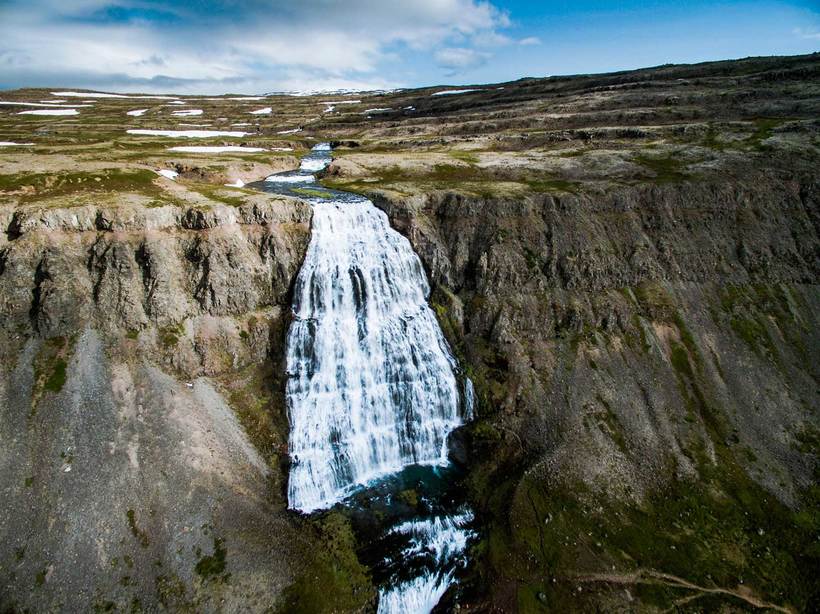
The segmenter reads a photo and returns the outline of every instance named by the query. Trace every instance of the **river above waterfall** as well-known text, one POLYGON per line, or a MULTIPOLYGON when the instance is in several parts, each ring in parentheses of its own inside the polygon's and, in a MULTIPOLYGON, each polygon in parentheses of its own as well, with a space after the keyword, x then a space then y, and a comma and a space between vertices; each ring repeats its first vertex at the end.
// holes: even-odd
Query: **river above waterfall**
POLYGON ((421 262, 406 238, 391 228, 387 216, 363 196, 320 187, 313 175, 331 163, 330 145, 320 143, 302 160, 299 171, 277 174, 249 186, 273 193, 301 197, 313 207, 312 238, 294 288, 291 325, 288 332, 286 397, 290 424, 288 506, 305 514, 343 504, 360 538, 360 558, 368 565, 379 588, 379 613, 430 612, 466 566, 466 546, 474 536, 473 517, 456 486, 460 472, 448 460, 448 436, 472 416, 472 385, 461 372, 428 302, 430 290, 421 262))

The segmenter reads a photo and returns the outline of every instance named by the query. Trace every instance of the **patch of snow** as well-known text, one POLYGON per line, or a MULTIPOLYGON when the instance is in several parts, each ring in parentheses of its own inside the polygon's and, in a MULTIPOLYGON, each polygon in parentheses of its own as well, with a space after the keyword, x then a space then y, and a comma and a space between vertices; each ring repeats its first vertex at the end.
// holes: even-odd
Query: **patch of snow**
POLYGON ((64 91, 59 92, 51 92, 52 95, 57 96, 73 97, 92 98, 128 98, 129 96, 119 94, 103 93, 86 92, 64 91))
POLYGON ((31 146, 35 144, 33 143, 19 143, 8 141, 0 141, 0 147, 22 146, 31 146))
POLYGON ((175 180, 179 173, 173 170, 165 169, 161 169, 163 170, 155 171, 160 175, 171 180, 175 180))
POLYGON ((404 107, 404 110, 414 111, 416 110, 414 106, 406 106, 408 107, 404 107))
MULTIPOLYGON (((245 122, 241 123, 236 123, 230 124, 233 126, 240 127, 249 126, 252 124, 245 122)), ((222 119, 221 117, 220 119, 222 119)))
POLYGON ((187 104, 187 103, 181 100, 174 100, 168 103, 170 105, 183 105, 187 104))
POLYGON ((141 116, 145 113, 146 113, 148 109, 139 109, 135 110, 129 111, 126 114, 129 116, 141 116))
POLYGON ((251 111, 250 114, 257 115, 268 115, 272 113, 272 109, 271 107, 268 107, 260 109, 253 111, 251 111))
POLYGON ((293 151, 293 148, 287 147, 274 147, 269 149, 272 151, 283 152, 289 151, 287 152, 293 151))
POLYGON ((431 96, 435 96, 454 95, 467 93, 471 92, 480 91, 477 89, 457 89, 453 90, 446 90, 433 93, 431 96))
POLYGON ((278 134, 292 134, 297 133, 302 131, 302 128, 295 128, 295 129, 280 131, 276 133, 278 134))
POLYGON ((240 179, 238 179, 234 182, 225 184, 226 187, 232 187, 241 188, 245 186, 245 183, 240 179))
POLYGON ((231 146, 179 146, 169 148, 170 151, 174 151, 190 153, 221 153, 225 152, 238 153, 253 153, 265 151, 265 148, 253 147, 231 146))
POLYGON ((330 105, 326 107, 326 109, 322 112, 327 113, 329 113, 334 111, 335 110, 335 106, 334 105, 330 105))
POLYGON ((39 101, 40 103, 53 104, 64 103, 68 101, 65 99, 53 99, 51 100, 43 100, 39 101))
POLYGON ((362 112, 362 114, 364 114, 383 113, 392 111, 392 108, 376 108, 372 109, 369 109, 362 112))
POLYGON ((195 138, 206 138, 223 136, 224 137, 233 137, 240 138, 248 135, 250 133, 238 131, 191 130, 165 130, 143 129, 129 129, 126 133, 136 135, 176 137, 195 138))
POLYGON ((189 110, 173 111, 172 115, 181 117, 194 116, 198 116, 203 114, 203 111, 199 109, 191 109, 189 110))
MULTIPOLYGON (((41 107, 54 108, 65 108, 61 104, 55 103, 42 103, 25 102, 13 101, 0 101, 0 105, 17 106, 41 107)), ((82 106, 80 105, 72 105, 75 106, 82 106)), ((89 105, 81 105, 84 106, 91 106, 89 105)))
POLYGON ((80 113, 75 109, 40 109, 38 110, 33 110, 18 112, 17 114, 41 115, 58 116, 60 115, 65 116, 77 115, 80 113))
POLYGON ((109 93, 93 92, 59 91, 57 92, 51 92, 51 94, 55 96, 89 98, 120 98, 143 99, 173 100, 175 97, 169 96, 147 95, 130 95, 109 93))

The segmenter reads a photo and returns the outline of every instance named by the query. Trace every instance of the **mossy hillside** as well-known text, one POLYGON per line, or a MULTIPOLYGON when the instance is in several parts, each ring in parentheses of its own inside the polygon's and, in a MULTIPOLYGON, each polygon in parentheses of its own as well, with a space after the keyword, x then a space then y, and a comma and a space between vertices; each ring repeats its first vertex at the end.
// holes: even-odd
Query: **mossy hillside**
POLYGON ((702 146, 716 152, 766 152, 772 150, 772 146, 764 142, 774 135, 776 129, 796 119, 795 118, 785 117, 775 117, 757 118, 750 121, 734 122, 709 122, 698 139, 680 142, 688 142, 702 146))
MULTIPOLYGON (((483 539, 473 552, 482 561, 478 573, 497 586, 507 581, 515 584, 521 611, 575 610, 587 598, 577 592, 576 576, 591 573, 627 574, 641 568, 672 574, 703 587, 748 587, 761 598, 802 611, 818 597, 815 578, 820 571, 820 508, 817 504, 820 493, 816 486, 805 492, 800 508, 791 511, 749 478, 736 457, 741 450, 728 445, 723 425, 708 414, 702 418, 718 455, 714 463, 702 452, 696 455, 700 480, 673 480, 639 504, 620 503, 579 483, 567 484, 540 479, 523 472, 529 461, 506 465, 490 462, 475 467, 470 481, 481 509, 492 511, 483 539)), ((692 593, 678 588, 659 590, 642 586, 630 587, 642 601, 669 608, 675 600, 692 593)), ((696 376, 682 343, 674 347, 677 376, 689 386, 696 376)), ((681 389, 704 415, 703 393, 681 389)), ((744 604, 732 596, 714 597, 710 599, 736 606, 744 604)), ((584 586, 585 595, 606 585, 584 586)), ((620 424, 605 424, 617 434, 620 424)), ((627 452, 625 441, 618 447, 627 452)))
MULTIPOLYGON (((710 351, 700 343, 672 290, 662 283, 648 282, 618 292, 640 321, 665 323, 675 332, 669 340, 652 339, 652 347, 665 348, 671 380, 676 382, 689 424, 682 451, 698 466, 699 480, 674 479, 651 491, 641 504, 618 502, 579 483, 561 483, 527 471, 535 462, 504 428, 485 381, 476 376, 476 389, 485 391, 482 415, 469 427, 474 461, 468 480, 471 497, 484 522, 485 533, 474 548, 475 572, 471 587, 478 596, 491 586, 494 605, 526 611, 562 611, 600 608, 611 593, 622 594, 624 585, 577 579, 578 574, 611 573, 625 577, 640 568, 671 574, 708 589, 727 588, 728 593, 704 594, 649 575, 637 581, 624 580, 631 594, 647 607, 670 608, 677 600, 695 595, 691 608, 747 608, 750 604, 732 593, 747 590, 763 600, 801 610, 818 597, 812 579, 819 569, 817 488, 807 490, 797 510, 789 509, 750 478, 745 468, 753 458, 747 448, 737 445, 737 437, 710 391, 704 361, 710 351), (509 585, 515 586, 514 606, 498 596, 509 595, 509 585), (710 457, 704 437, 715 450, 716 462, 710 457)), ((718 308, 718 317, 728 318, 733 311, 753 306, 759 317, 775 321, 786 339, 806 334, 801 314, 806 312, 798 295, 785 286, 745 286, 720 289, 727 313, 718 308)), ((586 417, 585 428, 605 432, 624 456, 632 453, 621 423, 605 398, 598 396, 600 411, 586 417)), ((456 337, 454 345, 467 358, 471 374, 492 372, 476 350, 477 340, 456 337)), ((449 327, 446 302, 434 291, 436 312, 446 331, 449 327)), ((802 448, 810 452, 815 439, 809 430, 798 439, 802 448)), ((596 335, 606 347, 615 347, 607 336, 613 333, 597 330, 596 335)), ((560 357, 574 365, 580 344, 560 357)), ((627 346, 646 352, 649 340, 627 346)), ((652 336, 652 328, 639 327, 639 335, 652 336)), ((663 475, 676 475, 673 460, 663 475)), ((560 343, 573 345, 573 334, 560 343)), ((478 306, 467 300, 466 311, 478 306)))
POLYGON ((533 193, 551 193, 558 192, 579 193, 581 186, 580 182, 558 179, 534 179, 523 182, 533 193))
POLYGON ((473 165, 477 164, 480 160, 478 154, 474 152, 459 150, 456 150, 448 152, 451 157, 457 160, 473 165))
POLYGON ((257 192, 240 188, 230 188, 199 182, 188 184, 192 190, 201 194, 210 200, 225 204, 234 207, 240 207, 246 203, 245 197, 257 194, 257 192))
POLYGON ((476 154, 456 151, 449 155, 463 164, 437 163, 417 168, 406 168, 394 165, 370 170, 371 175, 366 177, 343 178, 332 176, 322 178, 321 183, 325 187, 348 191, 365 195, 376 187, 407 195, 435 191, 447 191, 488 198, 509 197, 523 197, 529 194, 556 193, 579 193, 581 182, 565 179, 551 173, 534 173, 528 170, 520 171, 506 170, 502 172, 492 168, 483 168, 476 165, 477 159, 476 154))
POLYGON ((780 126, 788 120, 787 118, 756 118, 753 123, 754 131, 743 143, 745 147, 757 151, 768 151, 769 147, 764 142, 772 136, 775 129, 780 126))
POLYGON ((803 610, 818 597, 815 579, 820 571, 820 545, 817 540, 820 517, 817 506, 819 493, 815 486, 806 493, 801 509, 795 512, 778 503, 775 498, 755 484, 723 450, 720 455, 726 466, 701 467, 702 479, 698 482, 674 481, 640 506, 622 506, 585 492, 581 485, 552 487, 526 480, 519 485, 510 519, 510 533, 495 538, 495 560, 504 561, 507 569, 513 560, 512 573, 531 578, 526 584, 560 599, 568 597, 542 583, 551 578, 572 584, 574 573, 603 572, 626 572, 640 568, 667 572, 704 587, 746 587, 768 600, 803 610))
POLYGON ((151 196, 160 196, 163 190, 154 184, 157 176, 153 171, 142 169, 121 169, 115 168, 97 172, 27 173, 0 175, 0 192, 15 193, 21 202, 26 202, 78 193, 134 192, 151 196))
MULTIPOLYGON (((287 458, 287 438, 288 426, 284 395, 284 371, 268 361, 258 364, 253 364, 241 370, 219 378, 220 384, 225 391, 228 402, 254 446, 273 471, 272 475, 277 483, 275 490, 277 497, 284 497, 282 464, 287 458)), ((251 342, 250 337, 246 341, 251 342)))
POLYGON ((285 590, 282 600, 277 606, 276 611, 283 614, 314 614, 360 610, 375 605, 376 592, 367 570, 359 561, 356 554, 356 541, 350 521, 341 512, 331 511, 309 519, 305 519, 300 530, 310 532, 310 542, 316 545, 306 568, 302 570, 295 582, 285 590))
POLYGON ((728 324, 738 337, 751 349, 760 356, 771 358, 779 367, 784 357, 778 348, 781 338, 793 352, 811 366, 810 353, 806 343, 806 337, 810 330, 810 324, 801 313, 807 312, 801 298, 786 285, 753 284, 724 286, 721 290, 718 303, 712 306, 711 313, 714 320, 721 325, 728 319, 728 324))

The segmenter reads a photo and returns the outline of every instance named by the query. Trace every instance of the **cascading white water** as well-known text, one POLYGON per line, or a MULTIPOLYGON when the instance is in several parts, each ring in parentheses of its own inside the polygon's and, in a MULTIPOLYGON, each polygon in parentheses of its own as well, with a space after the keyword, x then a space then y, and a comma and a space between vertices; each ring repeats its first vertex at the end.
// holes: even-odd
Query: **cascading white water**
POLYGON ((421 264, 405 238, 390 229, 385 214, 368 202, 315 202, 311 244, 296 285, 295 318, 289 334, 287 369, 290 376, 287 388, 291 422, 290 452, 293 461, 289 484, 289 504, 304 512, 326 507, 344 498, 356 487, 412 464, 447 463, 446 437, 462 421, 454 361, 426 299, 428 290, 421 264))
MULTIPOLYGON (((314 211, 311 240, 294 289, 293 318, 288 335, 286 395, 290 425, 289 451, 292 461, 288 489, 289 507, 304 512, 330 507, 367 483, 398 472, 411 465, 447 465, 447 435, 472 415, 473 385, 466 379, 463 404, 456 375, 457 365, 428 302, 429 287, 422 267, 408 240, 391 228, 386 215, 364 197, 327 190, 328 199, 309 198, 314 211)), ((400 524, 390 531, 410 536, 412 544, 400 556, 422 558, 434 553, 427 570, 410 581, 398 581, 380 593, 380 613, 430 612, 451 583, 472 532, 465 526, 473 517, 468 511, 400 524)), ((303 160, 299 171, 267 177, 268 190, 287 192, 292 184, 313 182, 312 174, 330 163, 330 146, 321 143, 303 160)))
POLYGON ((422 520, 407 522, 391 529, 391 533, 410 536, 410 544, 402 551, 401 556, 406 559, 429 557, 431 570, 405 582, 399 582, 388 589, 381 589, 378 610, 378 614, 405 614, 411 612, 429 612, 433 609, 452 582, 456 566, 464 563, 464 554, 468 541, 474 534, 466 527, 473 517, 471 512, 465 511, 455 516, 435 517, 422 520))
MULTIPOLYGON (((422 266, 407 239, 391 228, 386 215, 365 198, 349 196, 342 199, 312 199, 313 213, 312 238, 294 290, 294 319, 289 331, 287 361, 287 398, 291 428, 289 446, 292 461, 288 493, 290 507, 305 512, 328 507, 348 496, 357 487, 413 464, 447 464, 447 435, 464 421, 455 362, 427 300, 430 291, 422 266)), ((303 161, 303 172, 322 168, 317 158, 303 161)))

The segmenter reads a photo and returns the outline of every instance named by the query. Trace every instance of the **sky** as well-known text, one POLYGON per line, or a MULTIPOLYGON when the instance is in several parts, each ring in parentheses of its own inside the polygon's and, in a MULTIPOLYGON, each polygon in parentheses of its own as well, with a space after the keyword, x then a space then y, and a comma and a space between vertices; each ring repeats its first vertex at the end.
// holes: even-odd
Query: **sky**
POLYGON ((447 84, 493 83, 527 77, 602 72, 674 63, 686 63, 753 56, 805 54, 820 51, 820 0, 623 0, 618 2, 597 0, 345 0, 189 0, 0 0, 0 90, 21 87, 71 87, 123 92, 164 92, 206 94, 352 89, 369 90, 447 84))

